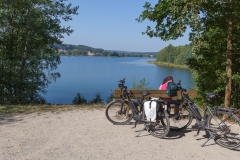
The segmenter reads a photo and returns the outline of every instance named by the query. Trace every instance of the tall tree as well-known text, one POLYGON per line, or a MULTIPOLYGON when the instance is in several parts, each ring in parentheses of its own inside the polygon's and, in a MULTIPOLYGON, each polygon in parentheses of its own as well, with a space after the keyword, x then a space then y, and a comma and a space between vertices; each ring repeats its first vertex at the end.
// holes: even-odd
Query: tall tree
POLYGON ((1 75, 0 82, 0 104, 9 103, 20 103, 39 102, 44 101, 43 95, 48 84, 60 76, 60 74, 54 71, 60 62, 60 58, 57 52, 54 48, 55 43, 62 45, 62 39, 64 34, 70 35, 73 31, 68 27, 61 27, 61 21, 68 21, 72 19, 71 14, 77 14, 78 7, 72 7, 71 3, 67 4, 62 0, 16 0, 12 1, 4 0, 0 0, 0 71, 1 75))
MULTIPOLYGON (((145 9, 136 21, 141 22, 147 19, 156 23, 155 30, 148 26, 146 31, 142 34, 146 34, 151 37, 159 37, 164 40, 176 39, 182 36, 186 32, 187 28, 191 29, 189 36, 189 38, 192 42, 193 47, 193 51, 197 57, 195 60, 201 59, 203 55, 200 51, 204 50, 204 54, 211 56, 211 54, 216 54, 221 55, 225 54, 225 72, 224 76, 222 76, 225 81, 225 94, 224 103, 226 107, 230 106, 230 101, 232 88, 232 76, 238 73, 232 73, 232 60, 233 46, 238 46, 238 40, 236 39, 239 35, 238 31, 240 20, 239 22, 240 14, 240 1, 236 0, 159 0, 157 4, 152 7, 150 3, 146 2, 144 6, 145 9), (208 41, 206 43, 206 35, 211 36, 212 42, 208 41), (217 47, 209 46, 209 44, 216 45, 216 46, 220 44, 224 46, 217 47), (218 44, 213 44, 213 42, 218 42, 218 44)), ((211 68, 210 64, 213 63, 213 59, 208 59, 209 64, 207 65, 211 68)), ((239 49, 235 48, 233 53, 239 53, 239 49)), ((223 67, 220 64, 218 68, 223 67)), ((198 72, 202 72, 199 69, 198 72)))

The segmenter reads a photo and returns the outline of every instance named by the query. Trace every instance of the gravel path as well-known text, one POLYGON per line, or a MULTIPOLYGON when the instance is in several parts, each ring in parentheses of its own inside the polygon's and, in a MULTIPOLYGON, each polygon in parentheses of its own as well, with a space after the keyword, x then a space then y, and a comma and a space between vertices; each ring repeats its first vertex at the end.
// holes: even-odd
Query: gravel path
POLYGON ((209 141, 204 148, 200 145, 205 142, 204 132, 200 132, 199 137, 192 137, 197 132, 190 129, 180 132, 170 132, 166 139, 159 139, 150 135, 145 130, 138 138, 134 137, 143 126, 142 124, 132 129, 133 125, 113 125, 105 118, 104 109, 100 110, 79 110, 57 113, 47 113, 39 114, 35 113, 31 114, 23 114, 12 116, 6 116, 0 115, 0 160, 21 160, 25 159, 52 160, 103 160, 107 159, 116 160, 120 159, 143 160, 185 159, 204 160, 230 160, 239 159, 240 155, 240 149, 236 151, 227 149, 215 144, 213 140, 209 141))

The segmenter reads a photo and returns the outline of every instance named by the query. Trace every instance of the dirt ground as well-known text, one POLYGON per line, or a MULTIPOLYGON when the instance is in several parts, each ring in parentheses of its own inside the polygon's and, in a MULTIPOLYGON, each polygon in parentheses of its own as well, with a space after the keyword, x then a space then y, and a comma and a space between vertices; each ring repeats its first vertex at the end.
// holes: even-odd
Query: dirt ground
POLYGON ((37 113, 13 115, 0 115, 0 159, 3 160, 63 160, 102 160, 109 159, 116 160, 121 159, 130 160, 166 160, 183 159, 206 160, 235 160, 240 158, 240 150, 230 150, 222 147, 216 144, 211 139, 204 148, 200 146, 207 140, 204 136, 205 132, 201 132, 197 138, 192 136, 197 133, 189 127, 187 130, 179 132, 170 132, 165 139, 160 139, 152 136, 146 131, 142 132, 140 137, 135 137, 142 128, 142 123, 135 128, 131 125, 113 125, 105 117, 104 109, 96 110, 78 110, 58 113, 50 112, 38 114, 37 113))

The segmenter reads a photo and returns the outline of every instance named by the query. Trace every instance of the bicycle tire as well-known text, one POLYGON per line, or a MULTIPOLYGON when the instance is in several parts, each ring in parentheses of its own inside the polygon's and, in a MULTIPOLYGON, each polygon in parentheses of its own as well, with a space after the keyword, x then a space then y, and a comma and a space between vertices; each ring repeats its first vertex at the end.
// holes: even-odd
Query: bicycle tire
POLYGON ((189 107, 190 106, 183 106, 180 115, 179 115, 178 111, 177 114, 172 111, 170 113, 170 131, 181 131, 186 129, 192 122, 193 118, 191 110, 189 107))
POLYGON ((109 103, 106 108, 105 111, 106 118, 112 123, 115 124, 125 124, 130 122, 133 118, 134 113, 133 115, 132 109, 126 101, 113 101, 109 103), (121 109, 122 107, 122 111, 121 109))
POLYGON ((161 114, 159 116, 159 120, 157 122, 153 123, 149 123, 148 126, 148 132, 153 136, 158 138, 162 138, 166 137, 170 130, 170 123, 168 115, 165 110, 163 114, 161 111, 161 114))
MULTIPOLYGON (((208 128, 214 131, 214 133, 217 133, 217 135, 214 139, 215 143, 216 143, 221 146, 230 149, 235 149, 239 147, 240 147, 240 129, 239 125, 231 121, 226 121, 220 125, 222 127, 220 128, 218 124, 217 126, 217 122, 220 123, 221 121, 221 119, 219 118, 223 117, 224 114, 227 114, 227 112, 223 111, 216 111, 218 112, 214 112, 213 115, 210 115, 208 116, 207 125, 208 128), (214 119, 213 117, 214 115, 214 119)), ((231 120, 233 119, 229 114, 231 120)))

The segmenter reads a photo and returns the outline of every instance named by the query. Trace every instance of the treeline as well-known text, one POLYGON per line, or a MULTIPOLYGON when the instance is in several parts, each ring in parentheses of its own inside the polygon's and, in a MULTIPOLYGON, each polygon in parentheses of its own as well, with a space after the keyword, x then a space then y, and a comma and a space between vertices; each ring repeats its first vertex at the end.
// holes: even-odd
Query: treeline
POLYGON ((178 65, 186 65, 188 59, 192 57, 192 46, 189 44, 187 44, 183 46, 176 46, 176 47, 170 44, 171 45, 169 45, 161 50, 157 55, 156 60, 156 62, 165 62, 178 65))
POLYGON ((151 57, 155 58, 157 54, 157 52, 134 52, 118 51, 114 51, 106 50, 99 48, 95 48, 83 45, 77 45, 68 44, 64 45, 55 45, 55 47, 58 51, 60 55, 75 56, 102 56, 109 57, 107 56, 122 57, 151 57))
POLYGON ((77 15, 78 6, 74 7, 62 1, 30 0, 21 1, 17 0, 12 1, 6 0, 0 0, 1 11, 0 14, 1 19, 0 32, 0 105, 5 104, 20 104, 41 103, 45 103, 45 98, 42 96, 47 92, 46 89, 50 83, 60 77, 60 73, 56 71, 57 67, 60 63, 60 57, 54 48, 54 44, 62 44, 61 38, 62 38, 64 34, 70 34, 74 31, 69 27, 62 27, 59 22, 72 20, 71 15, 77 15))

